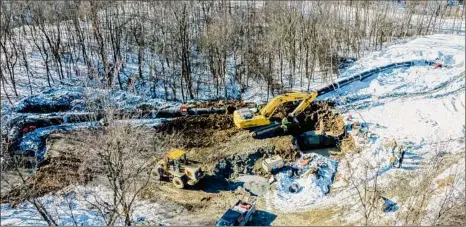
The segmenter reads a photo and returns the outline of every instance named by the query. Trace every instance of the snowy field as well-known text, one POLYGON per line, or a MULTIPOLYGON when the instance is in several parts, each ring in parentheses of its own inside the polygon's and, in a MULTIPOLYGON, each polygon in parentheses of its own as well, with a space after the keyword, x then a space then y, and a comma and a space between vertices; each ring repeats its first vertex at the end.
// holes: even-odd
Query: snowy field
MULTIPOLYGON (((351 132, 362 152, 347 154, 346 158, 352 167, 356 178, 374 181, 376 174, 379 187, 390 187, 390 182, 401 176, 416 176, 429 171, 431 161, 440 153, 446 153, 455 158, 452 165, 437 177, 444 178, 455 172, 453 198, 464 200, 464 182, 465 94, 465 55, 464 36, 448 35, 433 35, 419 38, 403 44, 389 47, 381 51, 375 52, 360 60, 342 75, 349 76, 375 67, 379 67, 393 63, 414 60, 436 60, 444 65, 440 68, 426 65, 386 71, 362 81, 354 82, 348 86, 318 98, 321 99, 331 99, 337 101, 347 123, 365 122, 370 136, 368 142, 355 132, 351 132), (392 152, 382 146, 386 140, 395 140, 398 144, 406 147, 407 153, 402 168, 392 168, 389 162, 392 152), (361 167, 369 165, 373 170, 366 179, 366 169, 361 167)), ((313 208, 352 205, 350 215, 336 219, 345 223, 355 223, 362 218, 361 208, 353 186, 342 190, 339 190, 319 199, 311 206, 303 202, 307 196, 319 198, 320 190, 315 193, 309 189, 309 195, 301 195, 302 199, 298 202, 285 206, 293 212, 304 207, 313 208)), ((432 197, 428 207, 429 213, 437 213, 444 195, 443 190, 452 190, 446 187, 432 197)), ((346 164, 340 164, 338 170, 340 175, 346 176, 350 174, 346 164)), ((395 221, 396 212, 384 217, 395 221)), ((428 220, 423 220, 422 224, 433 224, 428 220)))
MULTIPOLYGON (((39 199, 40 203, 45 205, 53 218, 58 221, 57 225, 66 226, 105 226, 108 219, 104 210, 100 210, 96 204, 110 203, 112 198, 112 191, 103 187, 97 186, 74 186, 72 191, 64 191, 51 195, 44 196, 39 199)), ((176 216, 181 215, 185 212, 182 207, 175 204, 152 202, 154 201, 143 200, 145 201, 136 201, 135 210, 132 217, 136 224, 170 225, 167 221, 170 218, 177 219, 176 216)), ((33 226, 43 226, 47 224, 41 217, 36 208, 30 202, 26 202, 13 209, 8 203, 1 206, 1 222, 2 226, 10 225, 33 226)), ((118 219, 115 224, 119 226, 124 225, 124 220, 118 219)))
MULTIPOLYGON (((318 98, 321 100, 328 99, 336 101, 339 109, 348 124, 358 121, 366 123, 369 138, 365 139, 354 130, 350 132, 361 149, 360 153, 347 153, 337 169, 331 160, 323 160, 329 164, 328 173, 324 179, 311 178, 299 182, 303 187, 299 193, 291 195, 283 193, 280 186, 266 195, 267 206, 274 211, 286 213, 326 207, 338 207, 345 208, 344 214, 333 218, 339 222, 349 224, 360 223, 363 218, 362 209, 354 185, 349 183, 350 165, 353 176, 359 180, 358 185, 376 180, 379 186, 389 191, 391 184, 401 178, 408 178, 413 187, 422 175, 430 171, 431 161, 441 154, 448 158, 450 165, 441 167, 435 179, 443 179, 450 176, 455 177, 451 186, 441 187, 437 184, 432 184, 434 192, 426 207, 428 213, 421 223, 427 225, 432 224, 432 214, 436 214, 447 193, 453 200, 464 201, 465 191, 464 160, 465 118, 465 35, 430 35, 387 47, 380 51, 374 52, 359 60, 341 75, 345 77, 388 64, 413 60, 427 60, 442 63, 442 67, 422 65, 385 71, 364 80, 354 83, 318 98), (392 168, 389 162, 392 152, 384 147, 386 140, 396 140, 398 145, 402 145, 408 150, 402 168, 392 168), (332 183, 339 188, 327 194, 327 186, 332 186, 331 178, 335 171, 342 177, 332 183), (367 166, 371 167, 369 172, 365 171, 367 166)), ((70 218, 69 207, 73 208, 79 218, 79 224, 94 225, 103 224, 98 215, 77 202, 72 206, 67 206, 63 197, 48 195, 40 199, 50 201, 45 204, 54 211, 54 215, 61 216, 61 224, 74 224, 70 218), (68 209, 54 209, 64 206, 68 209)), ((25 203, 15 208, 5 205, 1 206, 1 225, 45 225, 37 217, 30 204, 25 203)), ((153 221, 162 224, 166 224, 158 210, 157 205, 142 200, 132 216, 136 220, 153 221)), ((382 216, 377 223, 406 224, 397 218, 398 213, 404 211, 402 198, 396 194, 389 198, 401 208, 382 216)), ((289 183, 283 173, 279 177, 281 185, 289 183)))

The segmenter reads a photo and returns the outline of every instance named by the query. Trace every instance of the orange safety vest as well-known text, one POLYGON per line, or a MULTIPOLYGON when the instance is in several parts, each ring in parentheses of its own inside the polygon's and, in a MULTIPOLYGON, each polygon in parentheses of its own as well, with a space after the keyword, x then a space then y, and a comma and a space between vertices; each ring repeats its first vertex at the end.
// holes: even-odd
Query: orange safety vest
POLYGON ((395 161, 395 156, 391 156, 390 161, 390 163, 394 163, 395 161))

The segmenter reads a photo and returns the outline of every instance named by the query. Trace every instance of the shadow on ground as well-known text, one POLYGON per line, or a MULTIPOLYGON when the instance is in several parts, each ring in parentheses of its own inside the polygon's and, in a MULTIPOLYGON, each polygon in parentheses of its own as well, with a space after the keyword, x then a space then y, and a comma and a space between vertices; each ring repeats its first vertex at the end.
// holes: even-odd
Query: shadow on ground
POLYGON ((244 183, 242 182, 233 182, 223 178, 213 175, 206 175, 199 183, 193 186, 186 187, 187 190, 201 190, 205 192, 212 193, 218 193, 222 191, 233 191, 237 189, 237 188, 241 186, 242 187, 244 183))
POLYGON ((253 220, 247 225, 256 226, 270 226, 275 219, 276 219, 277 215, 274 214, 267 211, 261 210, 257 210, 254 215, 253 218, 253 220))

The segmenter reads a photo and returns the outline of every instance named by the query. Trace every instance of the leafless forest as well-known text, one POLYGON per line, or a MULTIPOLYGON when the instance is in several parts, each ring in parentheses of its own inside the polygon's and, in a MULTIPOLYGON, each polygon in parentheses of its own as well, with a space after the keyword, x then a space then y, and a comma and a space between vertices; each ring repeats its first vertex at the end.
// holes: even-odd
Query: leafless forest
POLYGON ((58 85, 76 85, 125 90, 148 95, 154 98, 184 101, 197 98, 241 98, 242 93, 256 84, 267 84, 267 94, 299 88, 304 91, 312 89, 311 84, 316 81, 327 82, 333 80, 338 73, 338 66, 346 59, 359 57, 366 52, 380 49, 399 38, 419 36, 441 31, 455 33, 461 28, 465 14, 460 8, 449 6, 447 1, 343 1, 274 1, 268 2, 246 1, 197 1, 175 2, 83 1, 2 1, 0 35, 2 99, 13 101, 47 87, 58 85))

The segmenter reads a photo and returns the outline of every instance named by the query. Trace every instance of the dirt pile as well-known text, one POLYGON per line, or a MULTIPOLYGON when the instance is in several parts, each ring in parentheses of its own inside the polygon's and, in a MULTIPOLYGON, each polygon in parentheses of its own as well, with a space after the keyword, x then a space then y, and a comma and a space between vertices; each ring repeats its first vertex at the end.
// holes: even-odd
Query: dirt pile
MULTIPOLYGON (((344 122, 342 116, 334 112, 335 108, 335 104, 331 102, 325 101, 317 101, 319 102, 314 102, 303 112, 296 117, 301 124, 301 128, 303 132, 312 130, 319 131, 325 130, 326 134, 331 135, 338 136, 344 133, 344 122)), ((299 104, 299 102, 295 103, 291 102, 287 102, 279 106, 273 115, 272 119, 273 118, 276 120, 282 119, 294 110, 299 104)))
POLYGON ((351 135, 345 135, 339 142, 339 148, 342 153, 347 152, 354 152, 358 153, 360 152, 360 148, 356 146, 354 139, 351 135))
POLYGON ((291 102, 287 102, 279 105, 276 109, 271 118, 274 119, 282 119, 284 118, 296 108, 296 107, 300 104, 291 102))
POLYGON ((331 135, 338 136, 343 134, 345 126, 342 116, 334 112, 335 104, 330 102, 322 101, 318 101, 320 102, 315 102, 302 113, 298 116, 298 120, 302 123, 303 130, 307 131, 310 130, 315 130, 319 131, 324 130, 327 135, 331 135))
POLYGON ((291 143, 283 143, 283 140, 280 138, 271 138, 266 145, 258 147, 250 152, 244 153, 234 154, 223 158, 217 161, 214 170, 215 175, 220 177, 227 178, 234 178, 241 174, 268 175, 263 171, 261 163, 263 159, 276 155, 280 155, 284 159, 288 161, 295 160, 299 156, 299 152, 297 152, 292 148, 291 143))
POLYGON ((225 102, 223 100, 219 100, 217 101, 197 102, 190 103, 188 104, 190 107, 197 108, 218 108, 229 107, 233 107, 237 109, 239 108, 254 107, 255 104, 251 102, 242 102, 235 100, 229 100, 225 102))
POLYGON ((261 149, 254 152, 247 154, 229 156, 219 161, 215 167, 214 173, 217 176, 225 178, 235 177, 239 174, 256 174, 255 168, 256 161, 263 157, 265 153, 270 153, 273 151, 270 149, 261 149))
POLYGON ((1 197, 1 202, 4 203, 18 204, 29 198, 36 198, 44 195, 50 192, 54 192, 64 188, 69 185, 74 184, 84 184, 90 181, 92 177, 91 172, 89 169, 84 168, 82 160, 78 157, 70 153, 62 153, 61 157, 50 158, 49 160, 36 170, 35 174, 27 178, 25 183, 22 183, 17 186, 12 188, 10 191, 1 197))
POLYGON ((210 115, 185 116, 163 123, 155 128, 157 132, 174 133, 181 133, 182 137, 185 138, 182 145, 186 146, 187 148, 200 147, 208 147, 228 140, 233 135, 240 131, 234 126, 232 115, 222 114, 214 114, 210 115))

